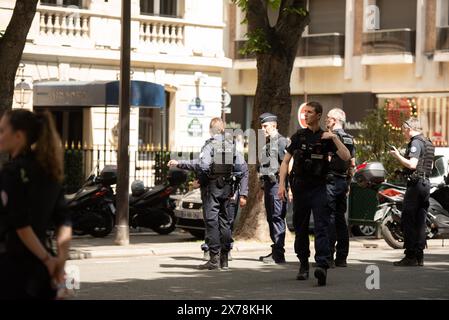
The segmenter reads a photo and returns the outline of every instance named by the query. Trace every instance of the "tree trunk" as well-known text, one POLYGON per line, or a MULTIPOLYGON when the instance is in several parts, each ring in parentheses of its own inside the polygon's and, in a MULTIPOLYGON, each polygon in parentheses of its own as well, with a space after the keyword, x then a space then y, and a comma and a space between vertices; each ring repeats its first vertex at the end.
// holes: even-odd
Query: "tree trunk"
POLYGON ((2 38, 0 38, 0 114, 3 114, 7 110, 11 109, 13 100, 15 79, 16 72, 20 62, 28 33, 35 15, 38 0, 17 0, 15 6, 12 17, 2 38))
MULTIPOLYGON (((259 57, 257 62, 258 74, 258 83, 254 103, 251 128, 257 131, 260 127, 259 117, 262 112, 270 112, 278 116, 278 120, 280 134, 287 135, 288 125, 282 125, 289 123, 291 106, 290 85, 290 77, 295 55, 286 57, 282 56, 278 53, 272 54, 265 54, 259 57)), ((239 239, 250 239, 260 241, 269 241, 269 232, 264 205, 263 195, 261 197, 261 185, 257 177, 256 165, 250 165, 249 186, 249 193, 247 207, 243 212, 240 222, 236 229, 236 237, 239 239)))
MULTIPOLYGON (((305 8, 305 1, 295 0, 282 0, 280 7, 280 13, 278 21, 274 27, 270 27, 267 17, 265 1, 255 0, 248 0, 248 7, 247 16, 249 30, 263 29, 270 47, 267 52, 257 54, 257 62, 258 80, 253 109, 251 128, 255 130, 260 129, 259 117, 262 112, 270 112, 278 116, 278 130, 283 136, 287 135, 289 126, 291 109, 290 80, 294 62, 301 34, 309 21, 309 15, 301 16, 287 13, 286 8, 305 8)), ((262 241, 269 241, 269 235, 263 199, 260 195, 260 186, 255 165, 250 165, 249 190, 247 205, 236 229, 236 239, 250 239, 262 241)))

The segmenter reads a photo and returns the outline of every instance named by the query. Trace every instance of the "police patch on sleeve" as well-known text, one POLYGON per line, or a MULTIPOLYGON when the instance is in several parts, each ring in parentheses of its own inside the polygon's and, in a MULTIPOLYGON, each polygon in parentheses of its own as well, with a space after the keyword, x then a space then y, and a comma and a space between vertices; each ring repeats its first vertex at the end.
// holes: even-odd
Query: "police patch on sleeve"
POLYGON ((353 140, 352 139, 348 137, 344 137, 343 139, 343 143, 348 145, 352 145, 353 144, 353 140))
POLYGON ((417 150, 418 149, 414 146, 412 146, 410 150, 412 152, 410 153, 415 153, 417 150))

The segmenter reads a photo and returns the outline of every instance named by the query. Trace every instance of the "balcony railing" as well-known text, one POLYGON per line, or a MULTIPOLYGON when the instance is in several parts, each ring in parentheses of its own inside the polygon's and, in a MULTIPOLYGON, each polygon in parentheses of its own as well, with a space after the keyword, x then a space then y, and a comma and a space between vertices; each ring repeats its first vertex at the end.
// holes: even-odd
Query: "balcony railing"
MULTIPOLYGON (((303 36, 300 41, 297 54, 298 57, 307 57, 330 56, 344 56, 345 39, 344 35, 337 33, 330 33, 326 34, 316 34, 303 36)), ((240 52, 244 46, 247 40, 235 40, 235 51, 234 55, 235 59, 254 59, 256 58, 255 54, 247 54, 245 55, 240 52)))
POLYGON ((42 36, 57 38, 63 37, 70 38, 88 38, 90 33, 89 21, 90 19, 89 15, 80 11, 68 11, 55 7, 54 9, 40 10, 40 22, 39 26, 40 32, 38 33, 42 36))
POLYGON ((446 27, 442 27, 438 28, 437 44, 436 49, 438 50, 445 51, 449 51, 449 26, 444 26, 446 27))
POLYGON ((329 33, 327 34, 317 34, 305 35, 301 38, 297 53, 297 57, 306 57, 329 56, 344 56, 345 42, 345 37, 343 34, 335 33, 329 33))
POLYGON ((416 33, 414 30, 408 29, 393 29, 372 31, 363 33, 362 40, 363 54, 393 54, 408 53, 415 54, 415 45, 416 33))
POLYGON ((161 18, 157 17, 157 18, 148 16, 147 18, 140 20, 140 43, 145 46, 146 45, 163 47, 167 49, 171 48, 175 49, 184 46, 184 24, 178 21, 180 19, 172 19, 168 18, 166 22, 161 18))
MULTIPOLYGON (((131 39, 131 46, 134 53, 141 54, 149 53, 180 56, 198 56, 222 58, 224 56, 222 38, 225 25, 220 23, 196 21, 179 18, 156 16, 133 15, 131 25, 132 30, 131 39)), ((81 9, 41 5, 39 5, 37 17, 39 23, 33 25, 28 37, 30 41, 38 45, 46 45, 87 49, 110 50, 117 51, 120 47, 120 16, 107 13, 98 12, 88 9, 81 9)))

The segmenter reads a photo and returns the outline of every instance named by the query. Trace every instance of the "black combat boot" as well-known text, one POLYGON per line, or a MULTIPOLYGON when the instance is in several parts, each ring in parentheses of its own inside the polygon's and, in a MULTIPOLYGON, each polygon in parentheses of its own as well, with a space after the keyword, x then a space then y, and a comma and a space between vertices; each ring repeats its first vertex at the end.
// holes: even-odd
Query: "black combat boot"
POLYGON ((334 262, 334 266, 339 267, 347 267, 347 263, 346 259, 342 258, 336 258, 334 262))
POLYGON ((306 259, 306 261, 300 261, 300 268, 296 278, 298 280, 307 280, 309 277, 309 263, 306 259))
POLYGON ((424 266, 424 256, 423 252, 418 252, 416 255, 418 266, 424 266))
POLYGON ((219 269, 220 265, 220 257, 219 253, 214 253, 210 252, 210 257, 209 261, 204 264, 199 266, 198 268, 201 270, 212 270, 219 269))
POLYGON ((220 254, 220 268, 225 270, 229 269, 228 263, 229 259, 229 253, 227 252, 222 251, 220 254))
POLYGON ((327 271, 325 268, 321 267, 317 267, 315 270, 314 274, 315 278, 317 278, 319 287, 320 286, 324 286, 326 285, 327 271))
POLYGON ((405 267, 418 266, 418 261, 416 257, 409 257, 405 256, 404 258, 399 261, 393 262, 394 266, 401 266, 405 267))

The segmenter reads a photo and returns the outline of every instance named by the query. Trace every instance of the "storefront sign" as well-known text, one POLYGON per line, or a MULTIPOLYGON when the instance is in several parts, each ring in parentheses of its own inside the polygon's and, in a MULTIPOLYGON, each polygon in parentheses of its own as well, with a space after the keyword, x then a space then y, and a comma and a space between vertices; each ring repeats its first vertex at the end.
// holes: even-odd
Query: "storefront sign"
POLYGON ((204 115, 205 111, 205 107, 202 103, 200 98, 194 98, 188 106, 188 110, 187 111, 188 115, 200 115, 200 116, 204 115))
POLYGON ((197 118, 193 118, 188 125, 188 127, 187 131, 190 137, 202 137, 203 131, 202 124, 197 118))

